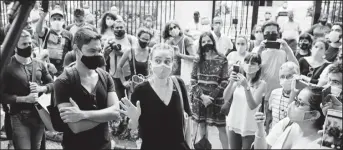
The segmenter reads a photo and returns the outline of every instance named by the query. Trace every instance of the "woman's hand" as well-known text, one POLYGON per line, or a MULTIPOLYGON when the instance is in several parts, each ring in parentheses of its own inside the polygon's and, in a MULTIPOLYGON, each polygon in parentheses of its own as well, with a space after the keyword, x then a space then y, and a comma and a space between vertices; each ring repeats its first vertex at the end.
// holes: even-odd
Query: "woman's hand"
POLYGON ((205 94, 201 95, 200 99, 201 98, 203 102, 203 103, 205 106, 206 107, 211 104, 214 99, 211 97, 207 95, 203 95, 205 94))
POLYGON ((238 80, 239 80, 241 85, 245 88, 246 88, 250 85, 248 85, 248 82, 245 76, 244 78, 244 75, 239 73, 238 73, 237 76, 238 76, 238 80))
POLYGON ((301 75, 300 78, 306 82, 309 83, 311 79, 311 78, 308 77, 304 75, 301 75))
POLYGON ((265 130, 263 129, 264 127, 264 123, 266 119, 266 115, 265 117, 264 113, 260 112, 256 112, 255 115, 255 120, 257 124, 259 130, 261 131, 265 130))
POLYGON ((131 86, 132 82, 130 81, 125 81, 124 83, 123 81, 123 86, 127 88, 129 88, 131 86))
POLYGON ((141 114, 141 110, 140 103, 138 100, 136 104, 137 107, 136 107, 125 97, 121 99, 120 104, 123 109, 124 110, 120 110, 120 112, 124 114, 131 119, 138 122, 138 120, 141 114))
POLYGON ((239 77, 236 72, 232 71, 229 78, 229 81, 231 81, 235 82, 240 81, 239 78, 239 77))

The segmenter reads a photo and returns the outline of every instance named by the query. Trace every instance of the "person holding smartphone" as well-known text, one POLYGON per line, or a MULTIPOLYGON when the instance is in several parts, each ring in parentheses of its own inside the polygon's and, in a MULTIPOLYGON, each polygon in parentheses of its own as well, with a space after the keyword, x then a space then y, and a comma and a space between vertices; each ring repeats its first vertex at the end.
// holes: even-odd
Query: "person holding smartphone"
POLYGON ((255 135, 254 148, 257 149, 311 149, 313 148, 318 149, 321 147, 320 146, 317 141, 321 138, 321 134, 318 134, 318 131, 323 129, 325 117, 320 106, 322 102, 322 94, 321 92, 323 88, 319 87, 315 87, 309 86, 300 91, 299 95, 295 99, 290 105, 288 109, 287 117, 283 119, 274 126, 271 130, 267 136, 265 132, 264 127, 265 116, 264 113, 258 112, 255 115, 255 119, 258 127, 257 131, 255 135))
POLYGON ((254 120, 254 115, 257 111, 261 103, 266 90, 266 82, 261 79, 261 58, 257 53, 253 53, 246 56, 244 60, 243 67, 243 73, 232 71, 229 80, 229 84, 224 91, 224 100, 227 101, 232 97, 232 102, 230 111, 226 119, 228 129, 230 148, 233 149, 249 149, 255 137, 255 133, 257 130, 257 126, 254 120))

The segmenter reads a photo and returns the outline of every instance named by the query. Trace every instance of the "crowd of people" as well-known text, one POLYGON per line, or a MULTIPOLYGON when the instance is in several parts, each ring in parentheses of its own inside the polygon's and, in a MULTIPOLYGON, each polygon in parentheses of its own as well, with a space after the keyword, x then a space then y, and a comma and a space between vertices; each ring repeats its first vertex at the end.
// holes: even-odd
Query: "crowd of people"
MULTIPOLYGON (((65 15, 59 7, 49 12, 47 4, 43 2, 39 18, 29 18, 16 46, 15 52, 5 68, 0 96, 2 108, 7 114, 5 128, 12 130, 7 136, 12 140, 15 149, 40 149, 44 141, 45 126, 35 108, 39 97, 43 94, 51 93, 51 104, 57 111, 61 124, 54 124, 55 130, 63 133, 62 149, 111 149, 110 131, 114 128, 112 122, 127 122, 127 129, 138 130, 138 136, 142 140, 141 149, 196 149, 211 146, 208 136, 208 126, 215 126, 219 133, 218 137, 223 149, 270 149, 297 149, 320 148, 320 140, 322 136, 318 131, 323 130, 325 115, 328 109, 342 110, 342 22, 336 22, 332 24, 327 22, 327 15, 323 14, 317 23, 307 31, 301 31, 292 11, 286 11, 288 18, 282 24, 269 17, 270 12, 266 12, 266 21, 253 27, 253 40, 248 39, 246 35, 240 35, 233 41, 222 32, 223 22, 220 16, 214 17, 211 24, 207 17, 201 18, 199 12, 194 12, 194 23, 184 29, 174 20, 167 22, 162 33, 158 34, 152 23, 152 16, 146 16, 143 24, 137 31, 137 35, 129 35, 126 30, 126 21, 113 11, 105 12, 99 22, 99 29, 86 21, 85 9, 74 9, 74 23, 66 24, 65 15), (323 103, 323 91, 329 87, 332 96, 336 97, 338 101, 334 99, 327 103, 323 103), (299 82, 305 85, 300 89, 299 82), (45 21, 48 16, 50 23, 45 21)), ((9 24, 4 32, 8 32, 9 24)))

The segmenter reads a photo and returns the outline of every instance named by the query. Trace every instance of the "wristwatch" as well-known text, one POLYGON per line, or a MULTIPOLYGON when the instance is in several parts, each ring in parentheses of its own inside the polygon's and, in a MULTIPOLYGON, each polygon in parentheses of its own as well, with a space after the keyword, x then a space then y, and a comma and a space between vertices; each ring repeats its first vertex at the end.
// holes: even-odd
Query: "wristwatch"
POLYGON ((250 91, 250 86, 247 86, 246 89, 248 91, 250 91))

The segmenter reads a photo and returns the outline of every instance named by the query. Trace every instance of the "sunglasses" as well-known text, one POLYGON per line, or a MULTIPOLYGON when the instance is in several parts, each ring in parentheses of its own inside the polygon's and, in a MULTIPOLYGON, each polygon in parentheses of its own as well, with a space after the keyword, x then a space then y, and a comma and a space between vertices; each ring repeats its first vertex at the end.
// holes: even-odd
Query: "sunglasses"
POLYGON ((174 27, 170 27, 169 30, 170 31, 174 30, 172 29, 177 29, 179 27, 175 26, 174 27))

